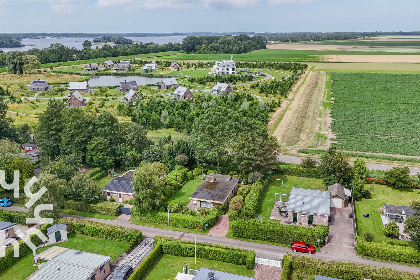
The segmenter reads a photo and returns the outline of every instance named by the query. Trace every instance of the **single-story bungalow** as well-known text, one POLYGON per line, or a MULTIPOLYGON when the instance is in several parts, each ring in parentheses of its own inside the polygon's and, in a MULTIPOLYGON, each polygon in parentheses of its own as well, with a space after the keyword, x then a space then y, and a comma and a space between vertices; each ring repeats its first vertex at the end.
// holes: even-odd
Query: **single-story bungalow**
POLYGON ((189 198, 192 202, 192 209, 197 210, 201 208, 205 208, 212 209, 218 205, 221 204, 228 206, 231 198, 234 196, 238 188, 239 178, 233 178, 229 175, 211 174, 206 176, 206 180, 199 186, 189 198))
POLYGON ((8 238, 11 238, 15 236, 15 232, 14 228, 16 225, 15 223, 0 221, 0 246, 4 246, 8 238))
POLYGON ((78 93, 89 93, 90 89, 89 85, 87 81, 83 81, 85 82, 70 82, 68 88, 68 90, 73 92, 78 91, 80 92, 78 93))
POLYGON ((29 85, 29 91, 33 91, 33 92, 37 91, 41 91, 44 92, 50 89, 50 87, 47 80, 43 80, 37 79, 39 80, 33 80, 29 85))
POLYGON ((47 229, 47 233, 50 245, 51 244, 68 240, 67 235, 67 225, 63 224, 56 224, 48 228, 47 229))
POLYGON ((289 222, 298 223, 302 225, 310 225, 314 224, 319 225, 328 225, 328 221, 330 214, 331 196, 329 191, 323 191, 297 188, 293 187, 291 191, 289 196, 289 200, 287 205, 288 219, 289 222))
POLYGON ((133 199, 134 195, 132 180, 135 170, 130 170, 125 173, 120 177, 114 179, 109 182, 103 189, 103 195, 109 200, 112 198, 114 198, 116 202, 121 203, 133 199))
POLYGON ((47 261, 32 275, 31 280, 46 280, 55 279, 78 280, 105 280, 110 273, 110 263, 111 257, 72 249, 69 249, 57 246, 53 246, 47 250, 37 255, 36 258, 47 261))
POLYGON ((351 190, 347 189, 342 185, 338 183, 328 186, 328 191, 330 192, 331 196, 331 207, 338 208, 342 208, 346 207, 346 206, 351 199, 351 190))
POLYGON ((383 215, 385 216, 386 220, 388 223, 393 221, 394 220, 398 223, 402 223, 414 213, 415 211, 411 208, 407 206, 400 206, 384 204, 384 211, 383 215))

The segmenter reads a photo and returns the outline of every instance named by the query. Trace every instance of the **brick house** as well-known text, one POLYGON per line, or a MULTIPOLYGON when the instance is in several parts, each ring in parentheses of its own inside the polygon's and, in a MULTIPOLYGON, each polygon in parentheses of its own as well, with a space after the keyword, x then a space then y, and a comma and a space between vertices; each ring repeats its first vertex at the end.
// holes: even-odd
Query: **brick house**
POLYGON ((83 93, 85 94, 90 92, 90 88, 88 82, 84 81, 86 82, 70 82, 68 88, 68 90, 74 93, 76 91, 80 92, 78 93, 83 93))
POLYGON ((83 95, 80 94, 79 91, 75 91, 69 98, 65 103, 68 108, 81 107, 83 107, 86 103, 83 95))
POLYGON ((233 90, 231 86, 230 88, 230 85, 226 83, 220 83, 216 82, 216 83, 212 90, 212 95, 226 95, 232 92, 233 90))
POLYGON ((114 67, 114 62, 111 60, 107 60, 109 61, 105 61, 103 64, 104 67, 106 68, 110 68, 114 67))
POLYGON ((51 88, 50 87, 47 80, 43 80, 37 79, 39 80, 33 80, 29 85, 29 91, 35 92, 38 91, 44 92, 51 88))
POLYGON ((128 93, 131 90, 137 91, 138 89, 138 85, 136 81, 131 81, 127 82, 126 79, 124 82, 120 82, 120 87, 118 88, 118 92, 124 93, 128 93))
POLYGON ((133 199, 134 195, 132 180, 135 170, 130 170, 122 175, 121 177, 116 178, 112 180, 104 187, 102 191, 104 196, 109 200, 112 198, 114 198, 116 202, 121 203, 133 199))
POLYGON ((0 221, 0 246, 2 246, 6 245, 6 240, 15 236, 15 232, 14 228, 16 225, 15 223, 0 221))
POLYGON ((178 70, 180 67, 180 65, 175 61, 174 60, 171 64, 170 69, 173 70, 178 70))
POLYGON ((189 89, 185 87, 179 86, 181 87, 177 87, 176 89, 171 95, 176 98, 182 100, 192 99, 193 98, 193 94, 190 89, 189 89))
POLYGON ((109 262, 112 258, 108 256, 101 255, 88 252, 65 248, 57 246, 54 246, 36 256, 37 259, 41 259, 47 261, 32 275, 31 280, 59 279, 74 280, 105 280, 110 273, 110 266, 109 262))
POLYGON ((134 90, 130 89, 130 90, 123 98, 123 102, 125 103, 129 103, 130 101, 134 104, 136 104, 136 102, 139 97, 139 96, 134 90))
POLYGON ((288 221, 291 223, 297 223, 301 225, 328 225, 328 221, 330 214, 331 197, 330 192, 326 191, 313 190, 297 188, 293 187, 291 191, 289 196, 289 200, 287 205, 288 221))
POLYGON ((206 180, 199 186, 189 198, 192 202, 192 209, 197 210, 201 208, 205 208, 212 209, 218 205, 221 204, 228 206, 231 199, 235 194, 238 188, 239 178, 233 178, 229 175, 211 174, 206 176, 206 180))
POLYGON ((162 79, 156 86, 156 89, 159 89, 168 90, 172 88, 178 88, 178 83, 175 78, 164 78, 166 79, 162 79))

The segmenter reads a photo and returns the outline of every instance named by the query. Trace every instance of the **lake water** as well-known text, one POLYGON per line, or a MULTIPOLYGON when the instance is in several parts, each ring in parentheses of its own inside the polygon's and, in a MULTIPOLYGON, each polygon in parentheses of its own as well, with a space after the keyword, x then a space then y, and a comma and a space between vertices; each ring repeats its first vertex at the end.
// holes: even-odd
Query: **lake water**
MULTIPOLYGON (((3 52, 16 51, 26 51, 33 48, 42 49, 49 47, 53 43, 59 43, 71 48, 73 47, 79 50, 83 50, 82 44, 84 40, 88 40, 92 42, 94 38, 92 37, 64 37, 60 38, 52 37, 50 38, 30 39, 28 38, 22 39, 21 43, 25 45, 24 47, 12 48, 2 48, 3 52)), ((181 43, 186 36, 161 36, 153 37, 125 37, 132 40, 135 42, 139 42, 148 43, 153 42, 158 44, 177 43, 181 43)), ((92 48, 102 47, 102 45, 92 45, 92 48)))
POLYGON ((119 76, 101 76, 97 77, 92 77, 88 82, 88 83, 90 87, 108 86, 119 86, 120 82, 129 81, 136 81, 138 85, 142 85, 153 84, 160 82, 163 78, 152 78, 137 76, 127 76, 123 77, 119 76))

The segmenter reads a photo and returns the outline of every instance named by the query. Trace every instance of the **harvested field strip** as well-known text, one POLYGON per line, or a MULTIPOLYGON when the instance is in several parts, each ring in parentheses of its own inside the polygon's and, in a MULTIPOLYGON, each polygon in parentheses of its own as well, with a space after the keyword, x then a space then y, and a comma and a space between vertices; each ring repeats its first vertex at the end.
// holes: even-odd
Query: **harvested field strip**
POLYGON ((336 133, 336 137, 338 148, 343 150, 378 153, 409 155, 420 155, 420 140, 418 134, 420 127, 418 120, 420 116, 419 108, 420 104, 420 75, 412 74, 336 73, 332 73, 333 85, 333 96, 335 100, 332 106, 332 131, 336 133))
POLYGON ((336 63, 338 62, 331 63, 326 63, 308 63, 310 67, 314 67, 311 71, 322 71, 345 72, 365 72, 388 73, 405 73, 407 72, 420 73, 420 64, 412 63, 392 63, 388 62, 366 63, 336 63))
POLYGON ((326 76, 325 72, 310 72, 306 81, 297 93, 289 108, 283 118, 273 135, 278 138, 282 151, 289 149, 292 146, 296 146, 296 148, 309 146, 313 142, 317 127, 319 111, 324 91, 326 76))

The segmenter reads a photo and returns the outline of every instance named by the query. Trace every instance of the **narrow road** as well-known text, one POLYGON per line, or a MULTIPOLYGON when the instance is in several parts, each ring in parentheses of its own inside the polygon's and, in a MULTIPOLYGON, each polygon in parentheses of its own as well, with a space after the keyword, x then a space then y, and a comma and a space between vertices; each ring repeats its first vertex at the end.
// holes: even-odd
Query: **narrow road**
MULTIPOLYGON (((157 235, 162 235, 175 238, 178 238, 189 241, 194 241, 196 236, 198 242, 204 242, 236 247, 244 249, 255 250, 257 256, 263 258, 278 260, 282 259, 284 255, 293 253, 289 248, 278 246, 244 241, 223 237, 204 235, 157 228, 132 224, 128 221, 118 219, 112 220, 106 220, 76 216, 73 215, 61 214, 62 216, 114 225, 141 230, 143 235, 148 237, 153 238, 157 235)), ((340 253, 334 254, 318 252, 312 257, 324 259, 347 261, 351 261, 356 263, 382 267, 387 267, 400 270, 420 273, 420 268, 390 263, 388 263, 364 259, 358 256, 352 256, 350 257, 340 253)))
MULTIPOLYGON (((280 153, 277 157, 277 158, 279 162, 290 163, 300 164, 303 158, 303 157, 284 155, 280 155, 280 153)), ((386 171, 398 166, 394 165, 390 165, 373 163, 366 163, 366 167, 371 170, 379 170, 386 171)), ((410 175, 416 175, 420 172, 420 168, 416 167, 409 167, 410 173, 410 175)), ((349 163, 353 164, 353 161, 349 163)))

